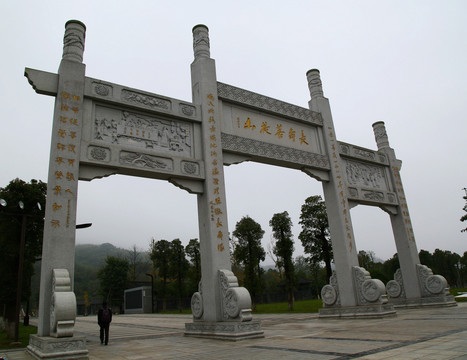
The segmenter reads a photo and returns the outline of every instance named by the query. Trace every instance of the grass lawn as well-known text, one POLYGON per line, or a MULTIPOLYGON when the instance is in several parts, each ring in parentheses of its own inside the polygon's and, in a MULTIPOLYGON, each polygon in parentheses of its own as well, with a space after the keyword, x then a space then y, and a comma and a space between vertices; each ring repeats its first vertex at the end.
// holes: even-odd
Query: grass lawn
MULTIPOLYGON (((454 289, 450 289, 450 291, 451 295, 455 296, 460 295, 463 293, 467 293, 467 288, 456 288, 454 289)), ((458 302, 467 302, 467 297, 463 297, 465 298, 460 298, 454 299, 458 302)))
MULTIPOLYGON (((289 311, 287 302, 276 303, 262 304, 257 304, 256 311, 251 312, 254 314, 280 313, 316 313, 322 306, 322 301, 318 299, 309 300, 297 301, 294 302, 294 311, 289 311)), ((175 311, 158 312, 161 314, 191 314, 191 309, 185 309, 181 312, 174 310, 175 311)))
POLYGON ((0 330, 0 350, 5 349, 25 348, 29 343, 29 334, 37 334, 37 327, 33 326, 23 326, 23 324, 20 324, 19 329, 19 344, 12 344, 13 340, 6 338, 6 332, 0 330))
POLYGON ((322 306, 322 301, 319 299, 314 299, 310 300, 294 301, 293 311, 289 311, 287 302, 276 303, 264 304, 257 304, 256 311, 253 312, 253 314, 279 313, 316 313, 322 306))

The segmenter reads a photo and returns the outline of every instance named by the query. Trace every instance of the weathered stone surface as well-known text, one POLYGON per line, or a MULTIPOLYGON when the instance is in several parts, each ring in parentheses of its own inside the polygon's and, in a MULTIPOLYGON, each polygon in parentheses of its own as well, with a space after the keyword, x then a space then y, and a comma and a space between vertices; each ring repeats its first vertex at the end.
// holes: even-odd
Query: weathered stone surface
POLYGON ((185 336, 220 339, 234 341, 264 337, 264 333, 261 328, 261 324, 259 321, 239 322, 226 321, 222 322, 201 322, 185 323, 185 336))
POLYGON ((368 304, 370 305, 348 306, 339 306, 319 309, 319 317, 322 318, 381 318, 391 316, 395 316, 396 312, 392 304, 368 304))
POLYGON ((418 280, 422 295, 421 297, 406 297, 404 288, 404 284, 402 276, 401 269, 398 269, 394 275, 394 280, 389 281, 386 287, 389 297, 389 302, 394 305, 395 308, 408 308, 430 306, 444 307, 457 306, 454 297, 450 294, 446 279, 440 275, 434 275, 431 269, 426 266, 421 264, 416 264, 416 272, 418 275, 418 280))
POLYGON ((30 340, 27 349, 28 353, 37 359, 71 359, 84 360, 88 359, 88 351, 86 348, 86 338, 83 336, 76 336, 69 338, 63 338, 43 337, 36 335, 30 335, 30 340))

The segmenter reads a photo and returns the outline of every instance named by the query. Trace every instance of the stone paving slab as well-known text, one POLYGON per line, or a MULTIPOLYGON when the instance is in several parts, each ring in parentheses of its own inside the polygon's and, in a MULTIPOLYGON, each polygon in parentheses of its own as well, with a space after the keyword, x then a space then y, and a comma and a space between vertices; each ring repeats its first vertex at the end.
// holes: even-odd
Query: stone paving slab
MULTIPOLYGON (((81 317, 77 319, 75 330, 77 335, 86 335, 90 360, 112 359, 123 360, 176 359, 282 359, 346 360, 353 359, 378 360, 383 359, 438 359, 467 359, 467 303, 459 303, 459 307, 414 309, 398 310, 396 317, 381 319, 319 319, 317 314, 291 314, 255 315, 255 319, 261 320, 265 338, 235 342, 187 337, 183 335, 185 323, 191 321, 191 316, 181 315, 114 315, 110 330, 110 340, 108 346, 99 345, 98 328, 95 317, 81 317)), ((32 359, 23 351, 10 351, 6 353, 8 360, 17 360, 32 359)))

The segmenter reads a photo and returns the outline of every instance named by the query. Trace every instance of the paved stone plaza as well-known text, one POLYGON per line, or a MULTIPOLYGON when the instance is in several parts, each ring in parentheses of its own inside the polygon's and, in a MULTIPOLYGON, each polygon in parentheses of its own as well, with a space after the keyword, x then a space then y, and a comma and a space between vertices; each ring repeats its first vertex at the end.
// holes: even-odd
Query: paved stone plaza
MULTIPOLYGON (((342 360, 347 359, 467 359, 467 303, 460 303, 458 307, 398 310, 396 317, 381 319, 338 320, 318 319, 317 314, 295 314, 255 315, 255 319, 261 320, 265 335, 264 339, 254 339, 237 342, 184 337, 185 323, 191 321, 191 316, 179 315, 131 315, 115 316, 111 325, 109 346, 100 345, 95 317, 78 317, 75 335, 86 335, 90 360, 110 359, 114 360, 177 359, 304 359, 342 360)), ((8 360, 33 359, 23 351, 11 351, 6 353, 8 360)))

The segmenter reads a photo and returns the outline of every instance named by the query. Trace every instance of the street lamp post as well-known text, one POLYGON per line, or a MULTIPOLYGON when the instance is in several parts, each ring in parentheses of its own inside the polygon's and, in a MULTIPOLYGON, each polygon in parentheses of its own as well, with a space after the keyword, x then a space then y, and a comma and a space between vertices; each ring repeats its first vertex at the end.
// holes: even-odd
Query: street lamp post
POLYGON ((462 265, 460 261, 458 261, 455 265, 455 266, 457 270, 457 287, 460 288, 463 286, 462 274, 461 269, 462 271, 462 265))
POLYGON ((154 279, 152 274, 146 273, 147 276, 151 277, 151 310, 153 314, 154 312, 154 279))
POLYGON ((22 222, 20 244, 19 260, 18 271, 17 296, 16 297, 16 307, 15 330, 15 342, 18 342, 19 336, 19 316, 21 309, 22 284, 23 272, 23 266, 25 245, 26 227, 26 216, 24 213, 22 216, 22 222))

